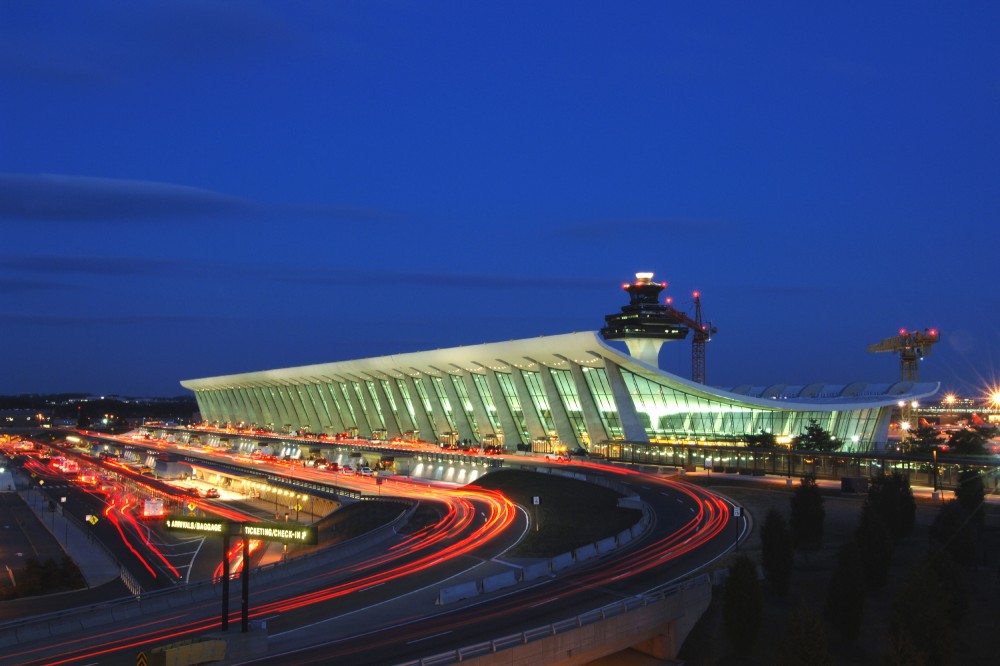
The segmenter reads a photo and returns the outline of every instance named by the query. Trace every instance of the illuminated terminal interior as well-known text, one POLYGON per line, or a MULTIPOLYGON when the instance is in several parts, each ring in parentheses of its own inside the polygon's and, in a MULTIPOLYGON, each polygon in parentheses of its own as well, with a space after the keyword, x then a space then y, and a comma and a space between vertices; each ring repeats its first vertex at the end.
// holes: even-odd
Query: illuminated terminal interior
POLYGON ((195 394, 203 421, 288 432, 347 433, 380 439, 403 438, 451 444, 461 442, 546 452, 563 448, 603 453, 620 441, 641 444, 673 443, 732 444, 763 432, 774 434, 780 444, 803 432, 812 419, 843 444, 843 450, 868 451, 881 449, 887 440, 891 411, 901 401, 917 401, 937 393, 938 383, 917 383, 824 385, 714 388, 673 375, 611 346, 597 331, 576 333, 181 381, 195 394))

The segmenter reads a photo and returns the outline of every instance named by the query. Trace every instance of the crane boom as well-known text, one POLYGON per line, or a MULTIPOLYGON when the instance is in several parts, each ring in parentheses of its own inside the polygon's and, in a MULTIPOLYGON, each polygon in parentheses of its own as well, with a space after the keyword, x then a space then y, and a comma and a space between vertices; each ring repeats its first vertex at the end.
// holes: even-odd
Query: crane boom
POLYGON ((706 343, 711 340, 711 336, 717 332, 717 328, 710 322, 704 324, 701 310, 700 293, 696 291, 693 293, 695 308, 695 314, 694 318, 673 307, 668 300, 666 306, 671 316, 675 318, 681 323, 691 328, 693 332, 692 341, 692 380, 702 384, 706 384, 706 343))

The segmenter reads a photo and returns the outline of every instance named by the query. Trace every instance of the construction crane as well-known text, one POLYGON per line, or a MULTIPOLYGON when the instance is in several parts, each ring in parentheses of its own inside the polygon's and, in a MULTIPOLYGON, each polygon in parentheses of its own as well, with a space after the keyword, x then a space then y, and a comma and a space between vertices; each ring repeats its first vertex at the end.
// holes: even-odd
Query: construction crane
MULTIPOLYGON (((894 352, 899 354, 900 359, 901 381, 918 382, 919 361, 931 354, 933 345, 940 341, 940 332, 935 329, 924 329, 924 331, 908 331, 900 329, 899 334, 868 346, 868 353, 894 352)), ((914 403, 904 401, 900 403, 901 413, 901 427, 907 431, 912 431, 914 427, 914 403)))
POLYGON ((932 346, 940 341, 940 333, 935 329, 927 329, 909 332, 904 329, 900 329, 899 334, 868 346, 867 351, 871 353, 888 352, 897 352, 900 357, 901 381, 918 382, 918 364, 921 359, 931 354, 932 346))
POLYGON ((706 384, 706 343, 711 340, 711 336, 717 332, 717 328, 710 322, 704 324, 699 293, 696 290, 693 294, 695 309, 694 319, 672 306, 672 299, 668 297, 666 303, 669 313, 679 321, 693 330, 692 343, 692 380, 702 384, 706 384))

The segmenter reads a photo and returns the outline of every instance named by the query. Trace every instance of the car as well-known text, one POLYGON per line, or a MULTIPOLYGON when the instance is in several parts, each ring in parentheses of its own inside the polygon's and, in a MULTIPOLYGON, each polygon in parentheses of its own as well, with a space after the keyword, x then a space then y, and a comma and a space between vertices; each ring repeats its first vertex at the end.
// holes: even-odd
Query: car
POLYGON ((216 488, 209 488, 204 492, 204 497, 209 498, 220 498, 221 496, 220 491, 216 488))
POLYGON ((545 459, 549 461, 560 462, 568 462, 570 461, 569 457, 564 454, 560 453, 545 453, 545 459))
POLYGON ((340 472, 343 473, 348 474, 353 473, 353 469, 351 465, 347 464, 344 465, 340 467, 340 472))
POLYGON ((360 474, 364 476, 374 476, 374 472, 370 467, 366 466, 360 468, 360 474))

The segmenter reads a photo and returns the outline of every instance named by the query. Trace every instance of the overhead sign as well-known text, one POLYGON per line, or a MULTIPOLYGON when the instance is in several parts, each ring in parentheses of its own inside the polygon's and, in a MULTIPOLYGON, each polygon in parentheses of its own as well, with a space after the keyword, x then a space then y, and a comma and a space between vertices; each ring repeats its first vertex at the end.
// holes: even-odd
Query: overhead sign
POLYGON ((314 526, 291 525, 284 523, 244 523, 242 527, 242 535, 251 538, 269 541, 275 541, 289 543, 299 543, 313 545, 318 544, 318 529, 314 526))
POLYGON ((168 517, 165 522, 165 527, 169 530, 185 532, 190 532, 214 534, 220 535, 227 534, 229 522, 224 520, 219 520, 184 517, 168 517))
POLYGON ((168 530, 204 534, 243 536, 257 540, 314 545, 318 544, 318 531, 316 527, 285 523, 263 522, 235 524, 225 520, 171 516, 166 519, 164 525, 168 530))

